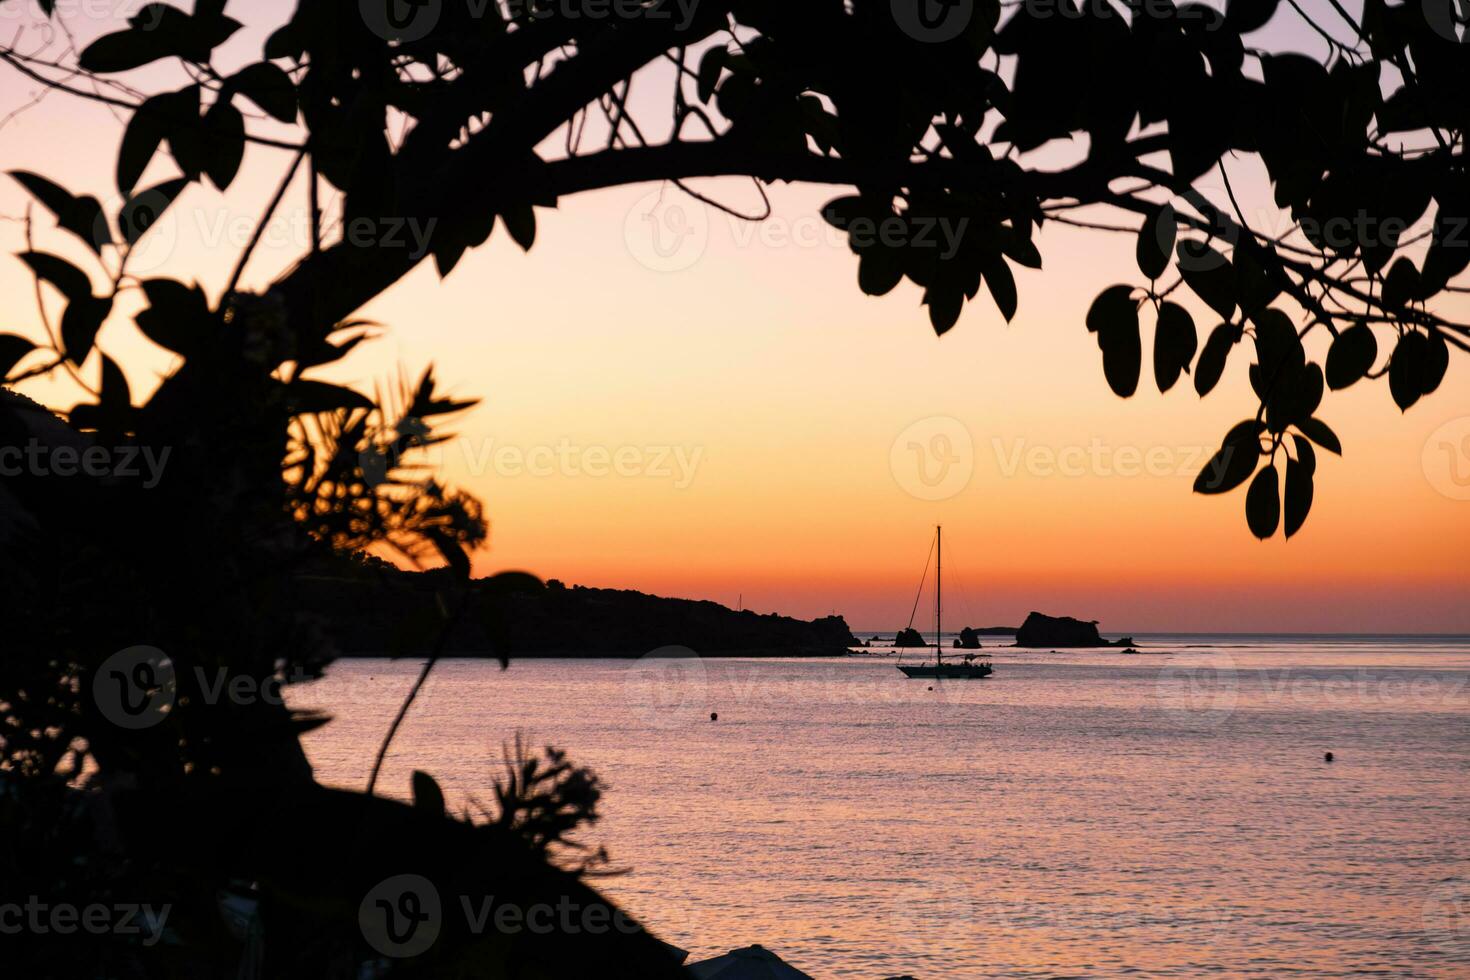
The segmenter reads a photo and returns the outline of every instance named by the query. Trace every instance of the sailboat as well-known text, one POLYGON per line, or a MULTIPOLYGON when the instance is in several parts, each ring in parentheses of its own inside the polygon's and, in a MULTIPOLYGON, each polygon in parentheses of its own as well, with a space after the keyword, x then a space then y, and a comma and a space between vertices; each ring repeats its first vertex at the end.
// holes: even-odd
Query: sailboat
POLYGON ((896 666, 907 678, 982 679, 993 674, 993 667, 987 662, 977 662, 974 654, 965 654, 959 662, 944 662, 943 657, 942 632, 942 527, 936 525, 936 533, 935 644, 935 662, 911 665, 901 664, 896 666))

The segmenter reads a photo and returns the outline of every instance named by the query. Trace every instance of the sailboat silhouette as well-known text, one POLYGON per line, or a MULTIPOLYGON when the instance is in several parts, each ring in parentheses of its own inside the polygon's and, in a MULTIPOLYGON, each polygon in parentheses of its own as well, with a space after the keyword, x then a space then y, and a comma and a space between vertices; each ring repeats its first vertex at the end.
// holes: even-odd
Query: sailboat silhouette
POLYGON ((897 668, 908 678, 982 679, 993 674, 993 667, 987 662, 977 662, 974 654, 965 654, 959 662, 944 662, 942 639, 942 527, 936 525, 936 578, 935 601, 935 658, 933 663, 909 665, 898 664, 897 668))

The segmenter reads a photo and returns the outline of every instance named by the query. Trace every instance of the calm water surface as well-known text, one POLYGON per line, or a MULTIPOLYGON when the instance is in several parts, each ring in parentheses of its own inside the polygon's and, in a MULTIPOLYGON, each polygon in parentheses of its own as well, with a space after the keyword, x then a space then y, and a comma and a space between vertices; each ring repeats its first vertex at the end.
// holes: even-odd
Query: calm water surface
MULTIPOLYGON (((507 672, 485 662, 451 661, 439 665, 401 730, 381 781, 386 792, 406 796, 412 769, 432 771, 452 800, 489 799, 505 742, 517 735, 566 748, 606 780, 605 818, 589 836, 632 872, 601 886, 667 939, 702 957, 758 941, 819 978, 1144 977, 1470 977, 1470 639, 1139 637, 1158 656, 994 650, 995 676, 981 683, 905 680, 884 655, 840 660, 516 661, 507 672)), ((327 708, 337 720, 308 737, 308 751, 324 782, 362 788, 383 732, 420 666, 414 662, 353 660, 336 663, 326 679, 292 689, 293 706, 327 708)))

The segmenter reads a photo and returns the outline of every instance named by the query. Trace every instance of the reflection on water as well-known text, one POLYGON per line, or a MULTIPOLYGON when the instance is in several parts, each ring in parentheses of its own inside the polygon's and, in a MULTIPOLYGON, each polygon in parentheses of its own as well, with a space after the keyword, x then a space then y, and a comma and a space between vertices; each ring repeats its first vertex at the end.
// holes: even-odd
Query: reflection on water
MULTIPOLYGON (((566 747, 610 784, 596 837, 630 873, 601 885, 668 939, 703 956, 759 941, 819 978, 1135 976, 1340 976, 1446 977, 1470 974, 1470 641, 1178 637, 1145 640, 1170 656, 995 651, 996 676, 980 683, 904 680, 887 656, 834 661, 519 661, 503 674, 494 664, 449 661, 439 666, 404 725, 379 786, 406 797, 413 768, 435 773, 452 803, 486 798, 505 743, 516 734, 566 747)), ((337 721, 307 737, 309 754, 324 782, 362 787, 381 736, 419 666, 413 662, 342 661, 325 680, 291 690, 293 706, 327 708, 337 721)))

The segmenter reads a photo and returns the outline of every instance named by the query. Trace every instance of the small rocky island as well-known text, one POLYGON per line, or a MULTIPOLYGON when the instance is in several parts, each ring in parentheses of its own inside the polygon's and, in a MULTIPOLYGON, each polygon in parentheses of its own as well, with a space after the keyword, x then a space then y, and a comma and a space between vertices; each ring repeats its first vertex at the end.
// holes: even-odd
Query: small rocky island
POLYGON ((1132 647, 1134 642, 1129 636, 1112 643, 1100 636, 1096 621, 1084 621, 1069 617, 1053 617, 1032 611, 1016 634, 1016 647, 1079 647, 1086 648, 1109 647, 1132 647))
POLYGON ((899 631, 895 638, 893 646, 903 648, 926 647, 927 643, 919 631, 910 627, 899 631))
POLYGON ((986 631, 967 626, 960 630, 960 637, 953 642, 957 649, 980 649, 980 635, 986 631))
POLYGON ((566 586, 552 579, 544 587, 529 575, 515 588, 488 578, 469 583, 468 592, 442 572, 408 572, 370 561, 297 577, 303 606, 321 614, 320 628, 332 638, 342 656, 424 656, 426 639, 439 636, 441 600, 450 610, 462 601, 465 609, 455 618, 442 655, 454 657, 638 657, 666 647, 686 647, 701 656, 843 656, 859 644, 840 615, 807 621, 780 615, 734 610, 714 602, 666 598, 633 591, 566 586))

